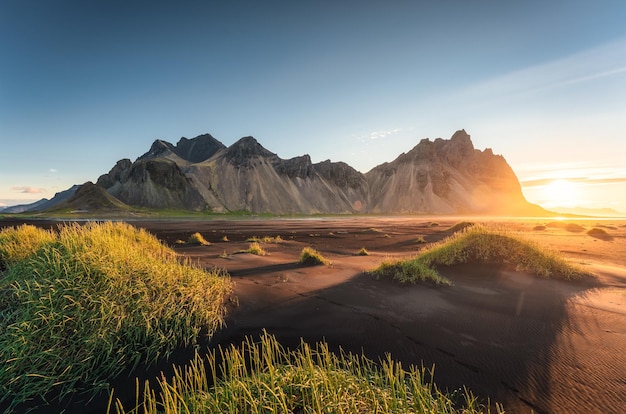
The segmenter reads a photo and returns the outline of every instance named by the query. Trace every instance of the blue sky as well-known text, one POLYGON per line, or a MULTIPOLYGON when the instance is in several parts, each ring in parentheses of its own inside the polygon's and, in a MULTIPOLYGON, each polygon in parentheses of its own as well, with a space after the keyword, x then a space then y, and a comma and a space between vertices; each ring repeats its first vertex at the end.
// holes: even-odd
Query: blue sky
POLYGON ((520 179, 528 199, 549 207, 561 204, 626 209, 626 1, 469 1, 248 1, 163 2, 155 1, 0 1, 0 9, 0 204, 15 204, 16 200, 37 200, 89 180, 94 181, 122 158, 134 159, 145 153, 156 138, 173 142, 208 132, 227 145, 249 134, 284 159, 308 153, 316 163, 323 160, 344 161, 364 172, 411 149, 421 138, 449 138, 457 129, 466 129, 478 149, 490 148, 505 157, 520 179), (554 199, 549 181, 557 178, 570 180, 578 186, 577 199, 554 199))

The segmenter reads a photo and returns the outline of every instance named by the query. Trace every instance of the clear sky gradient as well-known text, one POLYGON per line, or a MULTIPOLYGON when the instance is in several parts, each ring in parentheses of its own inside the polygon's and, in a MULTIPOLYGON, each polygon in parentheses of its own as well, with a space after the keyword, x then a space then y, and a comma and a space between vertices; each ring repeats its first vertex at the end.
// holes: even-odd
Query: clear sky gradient
POLYGON ((86 181, 94 181, 122 158, 134 159, 146 152, 156 138, 173 142, 208 132, 227 145, 249 134, 284 159, 308 153, 314 161, 343 161, 364 172, 409 150, 423 138, 449 138, 457 129, 466 129, 478 149, 490 148, 507 159, 522 183, 527 199, 550 208, 557 206, 610 207, 626 213, 626 1, 511 1, 492 0, 424 1, 199 1, 195 2, 123 1, 34 1, 1 0, 0 9, 0 205, 37 200, 86 181))

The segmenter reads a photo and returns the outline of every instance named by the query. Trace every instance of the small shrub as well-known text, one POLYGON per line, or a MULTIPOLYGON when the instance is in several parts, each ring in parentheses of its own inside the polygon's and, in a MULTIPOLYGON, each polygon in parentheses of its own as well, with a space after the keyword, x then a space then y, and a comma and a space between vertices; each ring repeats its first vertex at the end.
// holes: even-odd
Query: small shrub
POLYGON ((361 256, 369 256, 369 252, 367 251, 365 247, 362 247, 357 254, 361 256))
POLYGON ((223 242, 228 242, 229 240, 227 236, 228 235, 224 235, 224 237, 223 235, 221 239, 222 241, 223 242))
POLYGON ((252 242, 251 244, 250 242, 248 249, 244 252, 260 256, 264 256, 268 254, 267 253, 261 246, 258 242, 252 242))
POLYGON ((189 238, 187 242, 188 244, 199 245, 210 245, 210 244, 206 239, 205 241, 204 237, 198 232, 192 234, 189 238))
POLYGON ((305 247, 302 251, 300 256, 299 263, 305 265, 318 265, 320 264, 327 265, 331 263, 328 259, 324 258, 318 251, 314 249, 309 247, 305 247))
POLYGON ((426 241, 423 236, 418 236, 418 237, 415 241, 415 243, 419 244, 423 244, 427 242, 426 241))

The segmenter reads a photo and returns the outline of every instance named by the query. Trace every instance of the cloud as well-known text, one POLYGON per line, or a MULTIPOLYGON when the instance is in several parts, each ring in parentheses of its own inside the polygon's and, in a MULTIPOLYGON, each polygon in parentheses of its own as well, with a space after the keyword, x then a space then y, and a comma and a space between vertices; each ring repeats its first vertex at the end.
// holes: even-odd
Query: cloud
MULTIPOLYGON (((584 184, 594 185, 599 184, 615 184, 626 183, 626 177, 597 178, 585 177, 569 177, 564 179, 566 180, 572 182, 584 184)), ((553 178, 547 178, 524 180, 520 181, 520 184, 525 188, 545 186, 551 184, 555 180, 564 178, 555 177, 553 178)))
POLYGON ((58 172, 58 170, 54 168, 50 168, 49 171, 49 172, 54 173, 58 172))
POLYGON ((12 187, 12 191, 19 193, 26 194, 36 194, 45 193, 47 190, 43 188, 39 188, 27 186, 23 187, 12 187))
POLYGON ((369 139, 371 140, 375 140, 381 138, 387 137, 387 136, 395 134, 401 131, 400 127, 395 129, 371 132, 369 135, 369 139))
POLYGON ((626 38, 594 48, 579 52, 575 54, 505 74, 471 86, 463 92, 468 93, 475 98, 479 96, 510 96, 540 93, 557 88, 575 85, 623 75, 626 71, 626 38))

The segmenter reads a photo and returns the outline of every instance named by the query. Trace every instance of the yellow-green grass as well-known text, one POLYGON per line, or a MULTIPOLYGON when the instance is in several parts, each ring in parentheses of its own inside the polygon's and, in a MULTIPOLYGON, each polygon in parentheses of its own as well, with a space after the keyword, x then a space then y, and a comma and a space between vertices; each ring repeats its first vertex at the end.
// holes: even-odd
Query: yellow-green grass
POLYGON ((512 264, 519 270, 528 272, 544 278, 577 279, 590 275, 585 270, 567 261, 556 253, 533 242, 525 239, 520 235, 505 230, 483 225, 474 225, 457 232, 424 250, 417 256, 408 260, 386 261, 370 272, 378 277, 385 276, 404 282, 431 281, 438 284, 449 284, 448 280, 440 276, 436 269, 441 266, 450 266, 465 263, 479 262, 512 264))
POLYGON ((243 252, 252 254, 260 256, 264 256, 268 254, 267 253, 261 246, 258 242, 252 242, 251 244, 250 242, 248 249, 244 250, 243 252))
POLYGON ((37 396, 54 395, 60 399, 71 393, 94 393, 107 388, 110 380, 126 369, 141 363, 150 364, 174 351, 177 347, 196 343, 202 329, 211 334, 223 323, 225 297, 231 292, 231 282, 227 275, 219 271, 208 272, 186 261, 181 262, 174 252, 147 232, 123 223, 104 222, 62 226, 57 233, 35 229, 32 225, 5 229, 0 234, 0 252, 5 268, 0 277, 0 401, 9 401, 13 406, 37 396))
POLYGON ((205 245, 203 246, 210 245, 210 244, 202 235, 201 233, 197 232, 192 234, 189 238, 187 243, 189 244, 200 245, 205 245))
POLYGON ((305 265, 328 265, 332 263, 320 253, 316 250, 310 247, 304 247, 301 252, 300 258, 299 259, 299 263, 305 265))
POLYGON ((17 227, 9 227, 0 232, 0 272, 9 266, 22 261, 32 254, 43 244, 54 242, 56 238, 55 234, 51 231, 28 225, 24 225, 17 227))
POLYGON ((253 236, 247 239, 246 241, 250 242, 265 243, 279 243, 283 242, 283 240, 280 235, 278 235, 273 237, 271 236, 265 236, 261 237, 253 236))
POLYGON ((364 247, 362 247, 358 252, 357 254, 361 256, 369 256, 369 251, 364 247))
MULTIPOLYGON (((297 350, 284 349, 273 336, 263 333, 258 343, 247 337, 241 345, 220 348, 204 358, 198 356, 187 366, 177 368, 172 379, 160 378, 156 385, 146 382, 144 394, 137 397, 136 407, 125 407, 112 395, 109 412, 136 414, 241 413, 464 413, 468 414, 489 412, 489 408, 482 405, 468 389, 455 399, 439 390, 431 381, 433 370, 413 367, 407 369, 389 356, 377 364, 363 356, 342 352, 333 354, 325 341, 312 346, 303 341, 297 350)), ((504 413, 502 407, 498 405, 496 411, 504 413)))

